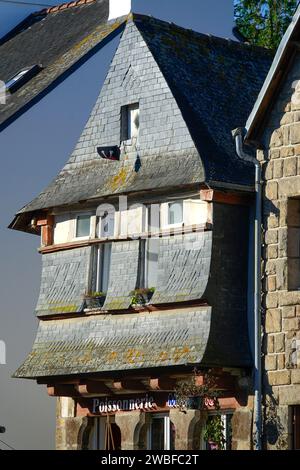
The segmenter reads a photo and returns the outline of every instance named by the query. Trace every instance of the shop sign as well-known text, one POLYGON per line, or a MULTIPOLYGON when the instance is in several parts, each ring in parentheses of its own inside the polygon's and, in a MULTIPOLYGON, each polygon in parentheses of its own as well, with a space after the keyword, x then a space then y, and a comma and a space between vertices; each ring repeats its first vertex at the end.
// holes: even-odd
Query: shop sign
MULTIPOLYGON (((159 406, 156 401, 153 395, 146 394, 144 397, 126 398, 117 399, 105 398, 106 399, 98 398, 93 398, 92 414, 102 413, 106 413, 122 411, 128 411, 141 410, 148 411, 155 410, 159 406)), ((165 403, 165 407, 172 408, 176 408, 177 406, 176 398, 174 394, 169 394, 166 402, 165 403)))

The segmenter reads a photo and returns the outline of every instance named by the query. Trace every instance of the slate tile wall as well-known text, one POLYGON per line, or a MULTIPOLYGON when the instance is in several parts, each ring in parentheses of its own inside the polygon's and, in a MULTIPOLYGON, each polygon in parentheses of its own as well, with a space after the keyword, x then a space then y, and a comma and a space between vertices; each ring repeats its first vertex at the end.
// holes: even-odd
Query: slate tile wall
POLYGON ((42 255, 42 271, 40 292, 36 310, 37 316, 65 313, 73 313, 80 312, 83 307, 83 297, 88 288, 90 275, 91 261, 91 247, 84 247, 75 249, 42 255))
POLYGON ((118 310, 130 308, 131 300, 130 292, 136 288, 138 274, 139 252, 140 240, 135 240, 131 241, 112 243, 111 263, 108 290, 103 310, 118 310))
POLYGON ((157 288, 150 303, 156 304, 160 304, 172 302, 177 302, 201 299, 206 288, 208 280, 210 269, 212 242, 212 231, 208 231, 189 234, 178 235, 160 240, 158 268, 158 277, 157 288))

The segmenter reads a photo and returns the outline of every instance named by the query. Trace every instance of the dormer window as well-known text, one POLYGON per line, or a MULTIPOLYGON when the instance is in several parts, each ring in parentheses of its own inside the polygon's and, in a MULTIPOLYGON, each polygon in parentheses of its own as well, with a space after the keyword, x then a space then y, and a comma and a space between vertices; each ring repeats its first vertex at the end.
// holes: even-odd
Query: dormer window
POLYGON ((121 141, 126 141, 138 138, 139 132, 139 114, 140 116, 139 107, 139 103, 129 105, 121 107, 121 141))
POLYGON ((34 65, 23 69, 21 70, 15 75, 6 82, 5 81, 5 86, 6 90, 12 93, 14 92, 21 87, 38 73, 41 69, 42 68, 38 65, 34 65))

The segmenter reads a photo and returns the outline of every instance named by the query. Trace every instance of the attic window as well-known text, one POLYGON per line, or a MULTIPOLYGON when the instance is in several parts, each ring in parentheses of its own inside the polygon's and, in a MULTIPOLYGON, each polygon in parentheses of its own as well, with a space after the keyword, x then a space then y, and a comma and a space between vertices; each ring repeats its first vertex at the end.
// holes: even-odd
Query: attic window
POLYGON ((131 140, 134 138, 138 139, 139 129, 139 118, 140 114, 139 109, 139 103, 129 105, 121 107, 121 141, 131 140))
POLYGON ((16 91, 26 83, 32 78, 41 70, 41 66, 37 65, 33 65, 35 66, 28 67, 21 70, 15 75, 6 82, 5 81, 5 86, 6 90, 12 93, 16 91))

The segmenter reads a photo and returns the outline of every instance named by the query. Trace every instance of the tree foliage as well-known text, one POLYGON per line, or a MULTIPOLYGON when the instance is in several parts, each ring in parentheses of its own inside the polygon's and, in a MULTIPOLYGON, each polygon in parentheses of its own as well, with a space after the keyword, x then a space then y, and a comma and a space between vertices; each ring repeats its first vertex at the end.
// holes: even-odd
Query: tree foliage
POLYGON ((247 39, 250 43, 272 49, 277 48, 285 32, 291 21, 300 0, 234 0, 234 12, 236 24, 239 30, 247 39))

